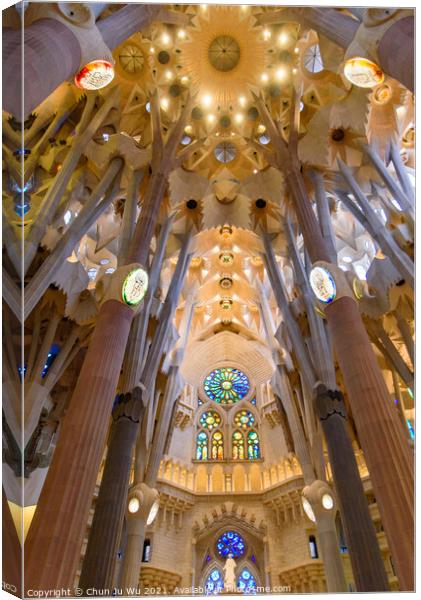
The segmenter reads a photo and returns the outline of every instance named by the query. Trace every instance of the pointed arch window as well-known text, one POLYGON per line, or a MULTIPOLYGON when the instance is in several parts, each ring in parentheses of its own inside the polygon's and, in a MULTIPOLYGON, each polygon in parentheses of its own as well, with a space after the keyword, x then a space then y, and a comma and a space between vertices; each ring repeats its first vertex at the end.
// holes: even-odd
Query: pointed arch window
POLYGON ((224 451, 223 436, 220 431, 217 431, 212 434, 212 460, 222 460, 224 457, 224 451))
POLYGON ((255 578, 248 568, 244 567, 241 572, 238 578, 237 583, 237 589, 246 594, 256 594, 257 583, 255 578))
POLYGON ((205 585, 205 591, 206 595, 219 594, 217 593, 221 592, 224 586, 222 574, 219 569, 215 568, 210 573, 206 580, 205 585))
POLYGON ((197 436, 196 447, 196 460, 208 460, 208 437, 205 431, 200 431, 197 436))
POLYGON ((245 460, 245 447, 244 436, 241 431, 236 430, 233 434, 232 441, 232 456, 234 460, 245 460))
POLYGON ((253 430, 248 432, 247 439, 247 455, 249 460, 255 460, 260 458, 260 442, 258 434, 256 431, 253 430))

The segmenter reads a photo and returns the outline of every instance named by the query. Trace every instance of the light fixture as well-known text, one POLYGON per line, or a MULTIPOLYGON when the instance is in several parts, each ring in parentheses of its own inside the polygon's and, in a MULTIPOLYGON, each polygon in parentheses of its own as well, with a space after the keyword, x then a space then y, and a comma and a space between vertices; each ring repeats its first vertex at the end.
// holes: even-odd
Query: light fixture
POLYGON ((323 507, 327 510, 331 510, 332 509, 334 505, 333 498, 330 494, 327 493, 322 496, 322 503, 323 507))
POLYGON ((159 500, 156 500, 153 504, 149 513, 148 517, 146 521, 146 525, 151 525, 155 519, 157 515, 159 508, 159 500))
POLYGON ((208 107, 211 105, 212 101, 212 96, 208 94, 205 94, 202 98, 202 103, 204 107, 208 107))
POLYGON ((167 70, 165 74, 167 79, 169 80, 173 78, 174 75, 172 71, 171 70, 167 70))
POLYGON ((155 53, 155 49, 152 45, 152 47, 150 47, 150 53, 153 54, 155 53))
POLYGON ((182 84, 184 84, 188 83, 188 76, 182 76, 180 80, 182 84))
POLYGON ((170 44, 171 40, 170 36, 166 33, 163 33, 161 37, 161 40, 164 45, 166 45, 170 44))
POLYGON ((350 82, 358 87, 370 88, 380 84, 384 81, 384 73, 377 64, 365 58, 359 57, 355 57, 347 60, 344 67, 344 75, 350 82))
POLYGON ((263 39, 266 41, 270 39, 271 37, 271 31, 269 29, 265 29, 263 32, 263 39))
POLYGON ((289 36, 284 32, 279 35, 278 41, 280 45, 287 45, 289 41, 289 36))
POLYGON ((185 39, 186 35, 186 33, 184 29, 180 29, 179 31, 178 29, 177 35, 179 39, 185 39))
POLYGON ((129 272, 124 281, 122 287, 122 298, 125 303, 131 306, 136 306, 141 302, 144 297, 148 287, 148 276, 146 272, 143 268, 139 267, 129 272))
POLYGON ((96 60, 88 63, 75 75, 75 83, 78 88, 88 90, 95 90, 104 88, 114 79, 114 68, 111 62, 104 60, 96 60))
POLYGON ((242 107, 244 107, 246 103, 246 98, 244 96, 240 96, 239 98, 239 102, 242 107))
POLYGON ((240 113, 237 113, 235 116, 235 120, 238 124, 242 123, 244 119, 244 115, 240 113))
POLYGON ((101 265, 105 265, 109 264, 110 260, 107 258, 101 258, 103 259, 99 259, 101 260, 99 261, 101 265))
POLYGON ((128 511, 132 514, 137 513, 140 507, 140 502, 138 498, 136 497, 134 497, 130 499, 128 505, 128 511))
POLYGON ((268 74, 267 73, 263 73, 261 76, 261 81, 264 83, 268 82, 269 78, 268 74))
POLYGON ((211 114, 208 114, 207 117, 207 119, 209 123, 213 123, 215 120, 215 115, 211 114))
POLYGON ((302 497, 302 502, 303 508, 307 516, 312 522, 316 522, 316 518, 313 510, 309 501, 303 496, 302 497))
POLYGON ((165 110, 168 108, 169 104, 169 102, 167 98, 162 98, 160 102, 160 106, 165 110))
POLYGON ((287 70, 285 68, 281 67, 276 70, 275 75, 278 80, 282 80, 286 78, 287 74, 287 70))
POLYGON ((325 268, 320 266, 316 266, 311 269, 309 280, 312 290, 317 299, 321 302, 327 304, 333 301, 336 296, 336 284, 330 272, 325 268))

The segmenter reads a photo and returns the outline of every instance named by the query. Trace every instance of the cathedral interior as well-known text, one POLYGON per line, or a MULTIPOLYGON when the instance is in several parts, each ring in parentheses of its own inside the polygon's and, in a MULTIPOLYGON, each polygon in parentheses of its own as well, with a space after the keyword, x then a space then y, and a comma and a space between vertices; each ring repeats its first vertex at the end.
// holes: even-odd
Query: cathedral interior
POLYGON ((3 589, 19 596, 195 595, 414 591, 414 221, 415 215, 414 48, 414 8, 69 2, 24 2, 3 10, 3 549, 3 589))

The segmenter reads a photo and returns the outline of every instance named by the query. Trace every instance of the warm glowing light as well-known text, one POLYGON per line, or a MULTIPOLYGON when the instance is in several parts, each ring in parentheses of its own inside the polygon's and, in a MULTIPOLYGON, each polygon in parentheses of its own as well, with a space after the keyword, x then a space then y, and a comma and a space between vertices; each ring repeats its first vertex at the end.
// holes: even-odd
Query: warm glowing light
POLYGON ((265 125, 261 124, 259 124, 259 126, 257 128, 257 132, 261 134, 265 132, 266 130, 266 129, 265 125))
POLYGON ((293 68, 292 71, 293 74, 295 75, 297 72, 297 68, 293 68))
POLYGON ((288 44, 290 38, 289 37, 284 31, 283 33, 281 33, 278 39, 279 44, 284 45, 288 44))
POLYGON ((246 103, 246 98, 244 96, 240 96, 239 98, 239 102, 242 107, 244 107, 246 103))
POLYGON ((188 83, 188 79, 189 80, 187 76, 183 76, 183 78, 182 76, 180 82, 184 84, 188 83))
POLYGON ((253 173, 256 174, 258 173, 258 169, 253 169, 253 173))
POLYGON ((140 502, 138 498, 136 497, 134 497, 129 501, 128 506, 128 511, 133 514, 137 512, 139 512, 138 511, 140 507, 140 502))
POLYGON ((302 504, 305 512, 307 516, 311 521, 316 522, 316 518, 313 510, 308 500, 304 497, 302 497, 302 504))
POLYGON ((105 60, 96 60, 86 64, 75 76, 75 85, 81 89, 94 90, 104 88, 114 79, 114 68, 112 64, 105 60))
POLYGON ((354 57, 346 61, 344 69, 344 75, 350 82, 358 87, 370 88, 380 84, 384 81, 384 74, 378 65, 367 59, 359 57, 354 57))
POLYGON ((297 47, 294 48, 294 53, 298 54, 299 52, 299 48, 297 47))
POLYGON ((261 81, 265 83, 268 82, 269 78, 268 74, 267 73, 263 73, 261 76, 261 81))
POLYGON ((235 116, 235 121, 239 124, 243 122, 244 116, 243 114, 239 113, 238 112, 235 116))
POLYGON ((207 117, 208 122, 211 123, 215 122, 215 115, 211 114, 210 113, 207 117))
POLYGON ((186 33, 183 29, 179 29, 181 30, 178 30, 177 35, 179 39, 185 39, 186 35, 186 33))
POLYGON ((204 107, 208 107, 211 105, 212 101, 212 96, 208 94, 205 94, 202 98, 202 103, 204 107))
POLYGON ((150 48, 150 53, 153 54, 155 53, 155 48, 153 47, 150 48))
POLYGON ((278 80, 282 80, 286 78, 287 74, 287 70, 285 68, 281 67, 276 70, 275 75, 278 80))
POLYGON ((162 98, 160 102, 160 104, 163 109, 167 109, 169 105, 169 100, 166 98, 162 98))
POLYGON ((193 131, 193 127, 191 125, 187 125, 184 130, 186 134, 191 134, 193 131))
POLYGON ((172 71, 171 70, 167 70, 165 74, 167 79, 169 80, 173 78, 174 75, 172 71))
POLYGON ((271 31, 269 29, 265 29, 263 32, 263 37, 265 41, 269 40, 271 37, 271 31))
POLYGON ((152 506, 146 522, 147 525, 151 525, 155 519, 159 509, 159 502, 157 499, 152 506))
POLYGON ((166 45, 170 44, 171 40, 170 36, 166 33, 163 33, 161 37, 161 40, 164 45, 166 45))

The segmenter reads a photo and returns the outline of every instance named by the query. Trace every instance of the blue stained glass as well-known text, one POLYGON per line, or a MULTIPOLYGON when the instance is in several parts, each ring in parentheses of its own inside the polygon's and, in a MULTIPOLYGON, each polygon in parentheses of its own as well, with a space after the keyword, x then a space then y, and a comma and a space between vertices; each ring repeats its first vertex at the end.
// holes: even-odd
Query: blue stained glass
POLYGON ((243 538, 237 533, 233 531, 227 531, 221 535, 217 542, 217 549, 218 553, 221 557, 226 558, 231 553, 234 558, 243 556, 245 552, 245 544, 243 538))
POLYGON ((232 404, 242 399, 249 393, 250 385, 248 378, 243 372, 237 369, 229 367, 216 369, 209 374, 204 381, 204 390, 208 398, 222 404, 232 404))
POLYGON ((202 431, 198 433, 196 443, 196 460, 208 460, 208 438, 205 432, 202 431))
POLYGON ((205 583, 205 591, 206 595, 214 594, 218 594, 224 588, 222 573, 216 568, 211 571, 205 583))
POLYGON ((250 401, 252 405, 256 406, 256 397, 253 397, 250 401))
POLYGON ((44 378, 48 372, 49 369, 53 363, 60 350, 60 348, 57 344, 53 344, 51 347, 49 352, 47 356, 47 359, 42 372, 42 378, 44 378))
POLYGON ((237 583, 237 589, 245 593, 252 594, 256 594, 257 583, 254 577, 250 571, 245 567, 238 578, 237 583))
POLYGON ((247 445, 248 449, 247 451, 248 459, 253 460, 260 458, 260 445, 258 433, 254 431, 249 431, 247 438, 247 445))
POLYGON ((408 418, 407 423, 407 425, 409 430, 411 439, 414 440, 415 438, 415 433, 414 429, 410 420, 408 418))

